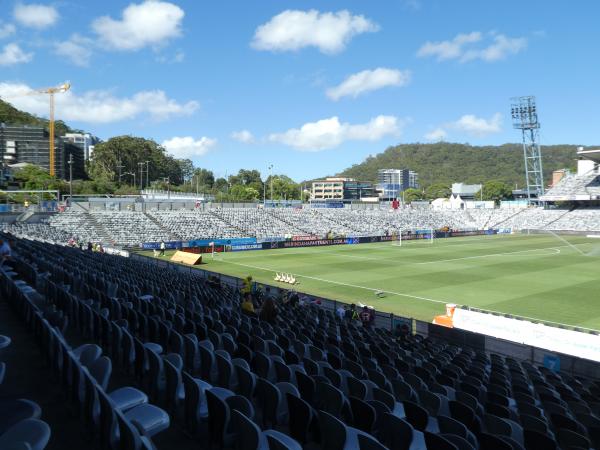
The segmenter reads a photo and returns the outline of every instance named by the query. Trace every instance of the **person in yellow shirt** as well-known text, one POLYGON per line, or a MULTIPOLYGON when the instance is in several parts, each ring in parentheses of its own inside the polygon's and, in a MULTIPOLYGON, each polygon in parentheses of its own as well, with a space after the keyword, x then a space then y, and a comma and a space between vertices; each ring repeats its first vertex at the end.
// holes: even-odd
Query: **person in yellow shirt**
POLYGON ((242 311, 251 314, 255 314, 255 311, 250 292, 247 292, 243 294, 243 300, 241 305, 242 311))

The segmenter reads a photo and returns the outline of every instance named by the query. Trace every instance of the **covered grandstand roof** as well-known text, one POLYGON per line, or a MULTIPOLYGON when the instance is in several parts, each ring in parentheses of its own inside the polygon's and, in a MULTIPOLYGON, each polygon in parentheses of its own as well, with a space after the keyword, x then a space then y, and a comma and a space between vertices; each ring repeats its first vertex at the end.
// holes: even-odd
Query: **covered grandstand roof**
POLYGON ((596 149, 588 150, 579 149, 577 152, 577 156, 592 160, 596 162, 600 162, 600 149, 596 149))

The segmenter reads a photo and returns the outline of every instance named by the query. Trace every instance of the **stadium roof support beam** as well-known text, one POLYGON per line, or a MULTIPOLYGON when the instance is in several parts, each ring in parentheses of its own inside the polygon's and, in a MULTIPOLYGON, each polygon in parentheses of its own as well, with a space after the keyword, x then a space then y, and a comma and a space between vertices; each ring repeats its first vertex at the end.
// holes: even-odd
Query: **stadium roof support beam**
POLYGON ((542 160, 541 149, 539 141, 539 130, 540 126, 537 113, 536 101, 534 96, 525 96, 523 97, 516 97, 511 99, 511 116, 513 124, 513 128, 521 130, 524 156, 526 185, 528 201, 531 203, 537 203, 542 195, 544 195, 544 184, 542 160))

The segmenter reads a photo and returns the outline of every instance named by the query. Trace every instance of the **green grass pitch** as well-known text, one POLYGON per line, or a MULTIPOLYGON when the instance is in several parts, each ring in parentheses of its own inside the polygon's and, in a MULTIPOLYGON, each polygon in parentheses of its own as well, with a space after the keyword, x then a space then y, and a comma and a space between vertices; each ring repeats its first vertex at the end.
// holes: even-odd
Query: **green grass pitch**
MULTIPOLYGON (((600 258, 599 254, 600 240, 579 236, 563 236, 566 242, 550 234, 538 235, 505 235, 439 239, 430 244, 426 241, 404 241, 401 247, 386 243, 315 247, 224 253, 213 258, 206 254, 201 269, 241 277, 251 275, 258 282, 285 287, 290 285, 273 281, 275 272, 293 273, 299 281, 296 290, 325 298, 371 305, 379 310, 427 321, 444 312, 447 302, 557 323, 600 330, 600 258), (384 298, 377 298, 375 291, 384 291, 384 298)), ((165 259, 173 252, 167 252, 165 259)))

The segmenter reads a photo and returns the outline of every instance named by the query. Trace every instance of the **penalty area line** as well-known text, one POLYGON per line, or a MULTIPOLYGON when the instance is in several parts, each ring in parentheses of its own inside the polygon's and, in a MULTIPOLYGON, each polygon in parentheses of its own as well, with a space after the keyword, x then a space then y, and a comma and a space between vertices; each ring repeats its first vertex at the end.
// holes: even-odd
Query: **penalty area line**
MULTIPOLYGON (((392 295, 441 304, 452 303, 456 304, 456 302, 451 300, 440 300, 409 294, 368 287, 335 281, 296 273, 291 274, 297 277, 305 278, 337 285, 356 288, 376 292, 380 292, 392 295)), ((221 262, 240 266, 250 268, 276 273, 277 271, 272 269, 258 266, 230 261, 221 260, 221 262)))
MULTIPOLYGON (((559 247, 548 247, 546 248, 542 248, 526 250, 510 252, 473 256, 440 260, 429 261, 416 263, 416 264, 421 265, 439 263, 456 261, 463 260, 483 258, 498 256, 502 256, 530 252, 544 250, 555 250, 551 253, 546 253, 539 255, 531 255, 534 256, 547 256, 554 255, 562 253, 561 252, 559 247)), ((566 247, 565 245, 560 247, 566 247)))

